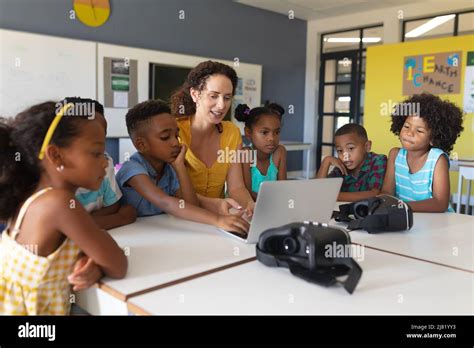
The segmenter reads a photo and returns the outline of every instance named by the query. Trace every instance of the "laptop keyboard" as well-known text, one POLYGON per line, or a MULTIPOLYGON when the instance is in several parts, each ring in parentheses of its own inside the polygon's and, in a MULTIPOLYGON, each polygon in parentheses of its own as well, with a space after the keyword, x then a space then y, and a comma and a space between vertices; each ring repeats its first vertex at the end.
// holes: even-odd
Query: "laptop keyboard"
POLYGON ((240 238, 245 240, 246 238, 247 240, 248 234, 249 233, 244 234, 244 235, 240 233, 233 231, 227 231, 227 232, 232 234, 240 238))

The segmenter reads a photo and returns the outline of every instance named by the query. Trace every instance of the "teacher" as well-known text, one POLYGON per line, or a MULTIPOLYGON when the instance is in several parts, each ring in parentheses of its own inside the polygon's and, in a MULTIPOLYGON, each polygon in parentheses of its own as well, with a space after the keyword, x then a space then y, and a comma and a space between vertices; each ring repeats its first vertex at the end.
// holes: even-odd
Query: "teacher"
POLYGON ((212 61, 206 61, 199 64, 190 71, 185 82, 171 97, 171 112, 176 115, 182 143, 186 144, 188 149, 185 157, 187 169, 193 185, 201 201, 206 198, 224 198, 226 183, 228 196, 234 200, 251 215, 254 209, 254 202, 244 183, 241 162, 234 160, 240 156, 219 156, 219 154, 235 151, 237 155, 242 148, 242 140, 239 128, 230 121, 222 121, 231 106, 238 79, 235 70, 227 65, 212 61))

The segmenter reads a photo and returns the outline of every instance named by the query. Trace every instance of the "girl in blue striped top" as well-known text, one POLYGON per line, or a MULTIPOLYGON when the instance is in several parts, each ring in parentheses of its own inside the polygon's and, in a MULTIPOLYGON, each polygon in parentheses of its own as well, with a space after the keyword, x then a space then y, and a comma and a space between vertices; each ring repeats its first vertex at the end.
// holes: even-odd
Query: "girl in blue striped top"
POLYGON ((382 192, 393 195, 409 204, 413 211, 422 212, 438 212, 453 211, 449 204, 450 194, 449 171, 449 154, 462 130, 463 115, 461 110, 453 103, 443 100, 436 96, 426 93, 410 97, 398 106, 392 115, 391 131, 400 138, 402 148, 393 148, 390 152, 382 192), (399 115, 399 110, 411 111, 411 115, 399 115))

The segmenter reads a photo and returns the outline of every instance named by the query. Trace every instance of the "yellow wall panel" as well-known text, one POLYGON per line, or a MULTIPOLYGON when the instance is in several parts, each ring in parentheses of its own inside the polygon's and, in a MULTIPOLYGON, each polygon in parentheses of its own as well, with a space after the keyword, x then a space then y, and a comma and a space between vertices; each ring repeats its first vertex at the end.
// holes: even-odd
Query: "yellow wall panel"
MULTIPOLYGON (((453 102, 461 108, 463 104, 464 78, 468 51, 474 51, 474 35, 468 35, 427 40, 421 40, 402 43, 368 47, 367 52, 366 75, 366 84, 364 108, 364 125, 373 144, 372 148, 374 152, 387 154, 392 147, 401 147, 398 138, 390 132, 390 115, 384 115, 384 111, 391 105, 403 101, 402 91, 404 58, 408 56, 455 51, 462 51, 461 66, 461 93, 449 95, 438 95, 443 99, 447 99, 453 102)), ((463 126, 464 130, 455 145, 451 157, 456 155, 460 158, 474 158, 474 136, 473 113, 465 114, 463 126)), ((457 183, 457 173, 451 173, 451 191, 456 193, 457 183)))

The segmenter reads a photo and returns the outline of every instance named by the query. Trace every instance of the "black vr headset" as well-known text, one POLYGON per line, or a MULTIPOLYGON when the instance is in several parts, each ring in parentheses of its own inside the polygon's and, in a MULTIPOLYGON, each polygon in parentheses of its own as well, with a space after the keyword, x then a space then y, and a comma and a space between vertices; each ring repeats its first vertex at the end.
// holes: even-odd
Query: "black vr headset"
POLYGON ((289 268, 292 274, 307 281, 327 286, 333 285, 337 282, 341 283, 348 292, 352 294, 362 274, 362 269, 346 252, 340 253, 341 250, 352 250, 349 234, 345 231, 336 227, 330 227, 326 224, 307 222, 303 223, 292 223, 276 228, 268 229, 261 234, 256 249, 257 260, 270 267, 282 267, 289 268), (337 280, 341 276, 348 276, 344 281, 337 280))
POLYGON ((409 205, 393 196, 387 195, 380 195, 375 197, 359 201, 349 204, 339 205, 339 212, 334 211, 333 217, 336 221, 345 222, 349 222, 347 229, 352 230, 362 229, 366 230, 370 233, 374 233, 398 231, 409 230, 413 225, 413 213, 409 205))

